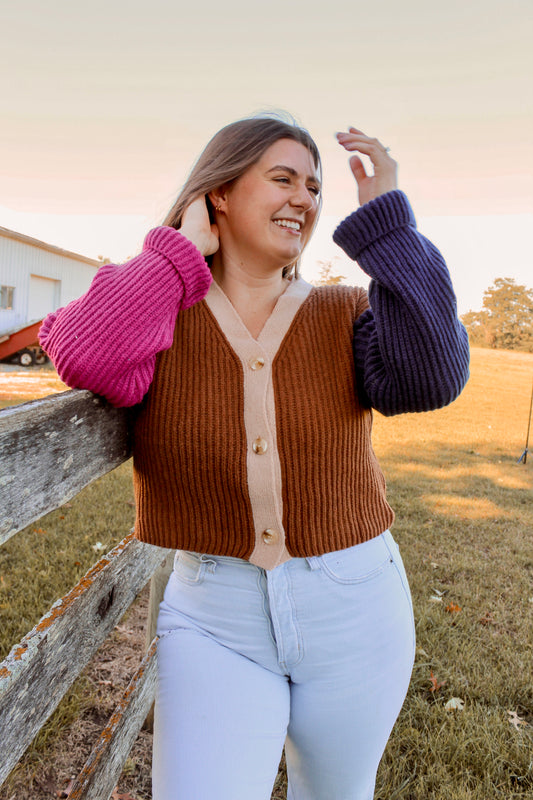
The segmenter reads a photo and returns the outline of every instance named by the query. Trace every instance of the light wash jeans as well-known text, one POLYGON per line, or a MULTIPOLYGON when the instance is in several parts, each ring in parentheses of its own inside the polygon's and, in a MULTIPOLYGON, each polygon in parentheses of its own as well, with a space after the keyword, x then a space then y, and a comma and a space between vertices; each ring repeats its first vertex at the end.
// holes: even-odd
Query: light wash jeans
POLYGON ((158 678, 154 731, 153 800, 269 800, 285 742, 290 800, 372 800, 378 764, 407 692, 414 658, 415 639, 411 597, 399 551, 389 531, 376 538, 345 550, 307 558, 295 558, 268 572, 240 559, 178 552, 159 615, 158 678))

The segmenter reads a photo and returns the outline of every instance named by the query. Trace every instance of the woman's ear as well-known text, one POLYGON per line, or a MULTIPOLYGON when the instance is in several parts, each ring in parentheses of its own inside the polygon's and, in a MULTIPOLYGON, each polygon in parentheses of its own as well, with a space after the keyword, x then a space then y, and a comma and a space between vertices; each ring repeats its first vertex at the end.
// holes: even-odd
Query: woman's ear
POLYGON ((220 212, 224 210, 226 199, 226 186, 221 186, 214 190, 210 191, 207 195, 211 203, 214 210, 220 212))

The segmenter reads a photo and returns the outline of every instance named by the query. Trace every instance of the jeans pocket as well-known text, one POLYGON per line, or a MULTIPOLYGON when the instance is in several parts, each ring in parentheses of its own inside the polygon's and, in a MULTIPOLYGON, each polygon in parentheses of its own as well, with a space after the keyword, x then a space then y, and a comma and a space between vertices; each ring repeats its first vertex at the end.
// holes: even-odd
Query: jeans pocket
POLYGON ((396 567, 402 584, 409 600, 411 603, 411 596, 409 584, 403 561, 398 544, 397 544, 389 530, 383 534, 384 540, 388 548, 390 556, 396 567))
POLYGON ((173 573, 176 578, 183 583, 193 586, 201 584, 205 578, 206 572, 215 562, 207 557, 199 554, 186 551, 177 551, 175 555, 173 573))
POLYGON ((336 582, 344 584, 353 584, 366 582, 381 574, 392 561, 391 555, 382 537, 378 536, 368 541, 340 551, 334 551, 315 557, 316 563, 324 574, 336 582))
POLYGON ((396 569, 407 601, 409 605, 412 626, 413 644, 413 659, 416 646, 416 635, 414 613, 412 598, 408 579, 399 547, 389 530, 384 535, 393 563, 396 569))

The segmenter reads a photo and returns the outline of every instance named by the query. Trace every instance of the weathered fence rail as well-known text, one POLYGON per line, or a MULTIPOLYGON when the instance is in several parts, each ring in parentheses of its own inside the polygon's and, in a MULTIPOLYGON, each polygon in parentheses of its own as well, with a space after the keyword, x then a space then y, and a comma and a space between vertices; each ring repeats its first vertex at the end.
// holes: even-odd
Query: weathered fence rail
MULTIPOLYGON (((0 785, 5 779, 80 673, 158 567, 162 564, 168 551, 142 544, 129 533, 119 545, 93 566, 74 588, 55 603, 49 611, 0 664, 0 720, 1 742, 0 785)), ((128 411, 114 408, 89 392, 75 390, 0 411, 0 544, 46 513, 65 503, 91 482, 130 458, 128 411)), ((153 702, 155 679, 155 641, 150 647, 106 728, 102 733, 69 795, 72 800, 108 800, 116 784, 130 749, 153 702)))
POLYGON ((0 543, 5 541, 29 524, 68 500, 94 479, 113 469, 130 457, 127 410, 112 408, 106 401, 86 391, 73 390, 0 411, 0 543))

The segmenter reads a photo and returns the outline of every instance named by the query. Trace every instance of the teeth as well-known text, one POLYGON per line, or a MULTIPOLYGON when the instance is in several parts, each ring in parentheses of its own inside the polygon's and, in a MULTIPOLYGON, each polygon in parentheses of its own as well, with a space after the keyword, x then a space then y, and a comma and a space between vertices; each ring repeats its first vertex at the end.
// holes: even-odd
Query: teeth
POLYGON ((299 231, 301 227, 300 223, 289 220, 281 219, 277 219, 273 221, 279 226, 282 227, 287 227, 299 231))

